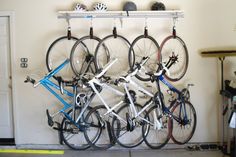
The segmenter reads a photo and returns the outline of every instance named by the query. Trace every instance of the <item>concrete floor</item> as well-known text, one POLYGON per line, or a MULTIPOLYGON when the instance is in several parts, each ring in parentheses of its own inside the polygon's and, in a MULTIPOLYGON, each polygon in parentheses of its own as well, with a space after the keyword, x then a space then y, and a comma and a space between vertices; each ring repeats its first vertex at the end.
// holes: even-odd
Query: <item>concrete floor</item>
POLYGON ((119 151, 117 150, 97 151, 81 151, 65 150, 65 151, 64 155, 41 155, 21 154, 14 154, 4 153, 0 153, 0 157, 190 157, 188 156, 195 157, 227 157, 229 156, 225 156, 219 151, 187 151, 182 149, 180 150, 123 150, 119 151))

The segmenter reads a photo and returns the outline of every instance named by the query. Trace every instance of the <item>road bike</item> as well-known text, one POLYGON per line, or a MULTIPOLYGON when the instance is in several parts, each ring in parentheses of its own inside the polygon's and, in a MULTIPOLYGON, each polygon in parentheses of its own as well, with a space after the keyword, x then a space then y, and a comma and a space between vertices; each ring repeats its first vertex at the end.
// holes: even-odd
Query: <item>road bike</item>
MULTIPOLYGON (((46 114, 48 119, 48 125, 54 129, 59 131, 63 142, 68 146, 73 149, 79 150, 83 150, 91 147, 84 137, 84 132, 90 124, 86 124, 84 121, 85 113, 89 112, 92 108, 88 105, 91 104, 83 102, 88 99, 92 100, 95 94, 90 91, 87 87, 83 87, 85 84, 85 82, 81 82, 81 80, 76 80, 72 82, 68 83, 69 82, 64 82, 62 78, 57 78, 59 84, 57 84, 50 80, 54 76, 61 70, 69 63, 69 58, 53 70, 47 74, 47 75, 37 82, 31 77, 27 76, 25 83, 29 82, 33 84, 34 87, 41 85, 46 88, 49 92, 57 98, 63 106, 63 108, 52 114, 49 113, 49 110, 46 110, 46 114), (53 120, 59 114, 64 117, 61 123, 53 120), (56 92, 59 91, 63 94, 70 98, 70 102, 66 101, 64 97, 56 92), (69 90, 64 89, 64 85, 72 87, 73 92, 67 91, 69 90), (53 127, 55 123, 58 127, 53 127), (88 90, 85 92, 84 92, 86 88, 88 90)), ((98 134, 93 140, 97 141, 98 134)), ((94 117, 97 118, 99 117, 94 117)))

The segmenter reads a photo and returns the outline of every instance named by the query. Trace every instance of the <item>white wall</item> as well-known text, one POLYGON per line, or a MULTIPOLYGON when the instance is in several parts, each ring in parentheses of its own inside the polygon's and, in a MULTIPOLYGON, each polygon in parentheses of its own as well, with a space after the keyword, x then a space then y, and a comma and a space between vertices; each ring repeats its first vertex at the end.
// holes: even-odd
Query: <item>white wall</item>
MULTIPOLYGON (((58 37, 65 34, 66 22, 57 18, 57 11, 62 10, 71 10, 72 5, 77 1, 67 0, 42 0, 38 1, 34 0, 23 0, 19 1, 9 0, 0 0, 0 10, 10 10, 15 12, 15 50, 13 57, 14 87, 15 109, 16 113, 15 118, 17 123, 15 124, 17 144, 58 144, 57 133, 48 127, 47 124, 45 111, 47 107, 52 108, 50 105, 55 100, 42 88, 33 89, 29 84, 24 84, 23 82, 27 74, 37 73, 42 75, 46 73, 45 59, 46 51, 51 42, 58 37), (21 57, 25 57, 29 58, 29 66, 26 70, 19 67, 21 57)), ((203 58, 199 55, 201 49, 210 48, 227 48, 232 47, 236 48, 236 31, 232 31, 236 24, 236 16, 235 12, 236 0, 228 0, 225 2, 213 0, 202 0, 194 1, 180 0, 176 1, 172 0, 166 0, 165 3, 168 9, 179 9, 184 10, 185 18, 179 20, 177 24, 178 35, 185 40, 188 47, 190 58, 190 64, 187 74, 181 82, 186 83, 190 82, 196 85, 191 89, 192 97, 191 99, 197 111, 198 121, 196 132, 192 140, 194 142, 215 142, 219 141, 219 125, 218 127, 219 113, 218 108, 220 104, 219 87, 220 89, 220 66, 217 58, 203 58)), ((171 30, 171 20, 156 19, 148 20, 149 28, 149 33, 155 37, 159 43, 171 30)), ((143 31, 143 20, 125 20, 123 28, 119 28, 119 32, 125 35, 131 40, 143 31)), ((102 37, 111 32, 113 20, 104 20, 94 20, 94 33, 99 36, 102 37)), ((80 37, 88 33, 89 21, 82 19, 74 19, 72 23, 73 34, 80 37)), ((235 70, 235 57, 233 58, 227 58, 225 62, 225 70, 226 78, 233 78, 232 71, 235 70)), ((103 0, 102 2, 106 3, 111 10, 121 10, 122 4, 125 0, 115 1, 103 0)), ((142 1, 138 0, 134 0, 140 10, 148 9, 150 5, 153 1, 149 0, 142 1)), ((91 6, 95 2, 92 0, 83 0, 84 4, 91 6)))

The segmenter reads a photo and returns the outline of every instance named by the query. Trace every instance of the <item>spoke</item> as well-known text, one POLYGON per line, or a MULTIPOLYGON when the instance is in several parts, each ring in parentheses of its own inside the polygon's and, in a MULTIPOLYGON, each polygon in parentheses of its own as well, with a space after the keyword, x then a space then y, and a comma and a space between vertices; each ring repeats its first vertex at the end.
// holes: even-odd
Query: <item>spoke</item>
MULTIPOLYGON (((150 42, 149 47, 147 50, 148 50, 149 53, 150 54, 151 51, 151 49, 153 47, 153 45, 155 45, 152 41, 150 42)), ((149 55, 150 56, 150 55, 149 55)))
POLYGON ((67 141, 71 139, 75 134, 67 134, 69 135, 65 136, 65 138, 67 141))
POLYGON ((140 56, 141 55, 143 51, 139 46, 137 43, 136 45, 139 50, 139 51, 136 52, 140 52, 140 56))

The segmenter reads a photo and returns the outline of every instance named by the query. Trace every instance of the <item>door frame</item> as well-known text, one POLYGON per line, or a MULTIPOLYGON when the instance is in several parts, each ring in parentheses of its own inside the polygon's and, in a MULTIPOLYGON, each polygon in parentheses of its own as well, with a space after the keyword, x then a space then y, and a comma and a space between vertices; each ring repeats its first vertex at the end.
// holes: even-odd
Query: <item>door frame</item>
POLYGON ((16 83, 15 79, 16 77, 16 70, 14 64, 17 63, 15 57, 15 12, 13 11, 0 11, 0 17, 8 17, 9 19, 9 43, 10 63, 10 74, 12 79, 11 80, 12 89, 11 90, 11 97, 12 109, 13 131, 13 135, 15 140, 15 144, 19 143, 18 142, 18 138, 19 138, 17 130, 18 130, 18 119, 17 108, 16 93, 15 87, 16 83))

